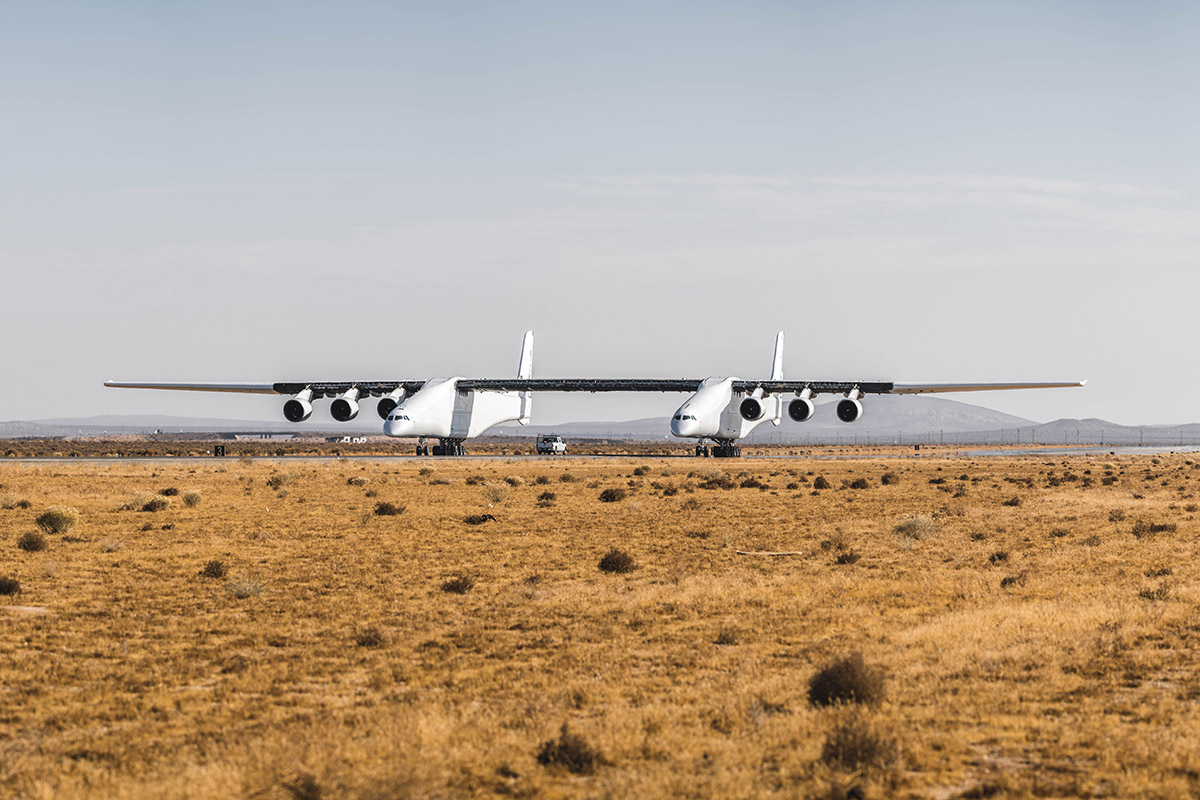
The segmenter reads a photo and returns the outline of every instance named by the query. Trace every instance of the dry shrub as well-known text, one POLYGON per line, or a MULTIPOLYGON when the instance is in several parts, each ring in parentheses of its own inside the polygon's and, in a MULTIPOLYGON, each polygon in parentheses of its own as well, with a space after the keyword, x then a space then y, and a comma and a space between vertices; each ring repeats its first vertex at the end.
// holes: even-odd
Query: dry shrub
POLYGON ((1133 535, 1140 540, 1144 538, 1150 538, 1158 533, 1167 532, 1174 533, 1177 529, 1176 523, 1165 523, 1161 524, 1144 521, 1139 521, 1133 526, 1132 531, 1133 535))
POLYGON ((195 507, 202 501, 202 494, 198 491, 194 490, 190 490, 182 493, 182 500, 185 506, 190 508, 195 507))
POLYGON ((17 546, 22 550, 29 552, 38 552, 43 551, 47 548, 48 544, 46 537, 39 531, 28 531, 20 536, 17 541, 17 546))
POLYGON ((813 489, 818 490, 829 489, 831 485, 827 479, 823 476, 817 476, 813 482, 813 489))
POLYGON ((638 476, 644 476, 650 472, 650 468, 647 466, 637 466, 633 471, 633 475, 638 476))
POLYGON ((899 476, 893 472, 886 472, 881 478, 881 485, 898 485, 900 482, 899 476))
POLYGON ((301 773, 292 780, 281 783, 282 788, 287 791, 292 800, 321 800, 326 796, 313 775, 306 773, 301 773))
POLYGON ((539 485, 546 485, 550 483, 549 477, 545 475, 539 475, 533 480, 534 484, 539 485))
POLYGON ((722 628, 713 642, 718 645, 725 646, 737 645, 739 639, 737 631, 727 628, 722 628))
POLYGON ((558 738, 545 741, 540 746, 536 756, 537 762, 543 766, 559 766, 576 775, 589 775, 594 773, 597 767, 610 763, 599 750, 591 746, 579 735, 570 733, 567 723, 564 722, 558 738))
POLYGON ((351 486, 360 487, 367 485, 369 482, 369 478, 362 476, 353 476, 347 479, 347 484, 351 486))
POLYGON ((556 493, 552 491, 545 491, 540 494, 537 498, 539 502, 552 502, 556 500, 556 493))
POLYGON ((170 502, 168 498, 161 495, 156 495, 141 506, 141 511, 153 513, 169 508, 170 502))
POLYGON ((1008 551, 994 551, 989 557, 989 563, 993 564, 1006 563, 1009 559, 1009 555, 1008 551))
POLYGON ((355 638, 356 645, 360 647, 371 648, 383 646, 386 642, 386 637, 383 632, 376 628, 369 628, 359 632, 355 638))
POLYGON ((79 516, 78 512, 73 508, 58 506, 46 508, 34 521, 45 533, 60 534, 64 533, 77 523, 79 516))
POLYGON ((495 521, 495 517, 490 514, 479 514, 475 515, 470 515, 464 518, 464 522, 469 525, 480 525, 490 521, 495 521))
POLYGON ((872 487, 870 483, 866 478, 861 478, 861 477, 847 483, 847 487, 851 489, 858 490, 868 489, 872 487))
POLYGON ((20 583, 15 579, 5 576, 0 577, 0 596, 9 596, 17 594, 21 591, 20 583))
POLYGON ((604 572, 621 574, 631 572, 636 568, 636 564, 633 558, 623 551, 613 548, 604 555, 598 565, 600 570, 604 572))
POLYGON ((573 475, 568 472, 565 472, 560 475, 558 480, 563 483, 567 483, 576 482, 580 480, 578 477, 573 475))
POLYGON ((374 511, 375 515, 380 516, 396 516, 401 514, 405 511, 406 507, 402 506, 398 506, 393 503, 386 501, 382 501, 376 504, 374 511))
POLYGON ((1154 601, 1163 601, 1169 599, 1170 595, 1170 587, 1166 583, 1151 587, 1144 587, 1139 592, 1139 596, 1143 599, 1154 601))
POLYGON ((171 497, 179 495, 179 489, 175 487, 166 487, 168 488, 161 489, 158 494, 163 495, 161 496, 171 497))
POLYGON ((484 477, 480 475, 472 475, 465 478, 466 485, 471 485, 471 486, 484 484, 485 480, 484 477))
POLYGON ((289 473, 283 473, 272 476, 266 480, 266 485, 271 488, 277 490, 293 482, 297 479, 296 475, 289 473))
POLYGON ((440 585, 443 592, 462 595, 467 593, 475 586, 475 580, 471 576, 463 574, 447 580, 440 585))
POLYGON ((875 705, 882 701, 885 691, 885 676, 882 669, 866 665, 861 654, 856 652, 827 664, 811 678, 809 684, 808 699, 814 706, 827 706, 852 703, 875 705))
POLYGON ((204 565, 199 574, 202 577, 216 579, 222 579, 227 573, 227 569, 221 560, 211 560, 204 565))
POLYGON ((483 495, 488 502, 494 504, 500 504, 508 497, 508 491, 504 486, 486 487, 483 495))
POLYGON ((896 762, 899 756, 899 748, 896 740, 880 731, 861 715, 853 714, 840 719, 827 736, 819 759, 827 765, 847 770, 862 771, 888 768, 896 762))
POLYGON ((897 524, 893 529, 893 532, 915 540, 921 540, 937 534, 940 529, 938 523, 928 516, 920 515, 913 517, 909 517, 897 524))
POLYGON ((514 487, 518 487, 522 485, 523 481, 520 477, 516 476, 508 476, 504 478, 504 482, 510 486, 514 487))
POLYGON ((625 499, 629 494, 624 488, 608 488, 601 492, 598 499, 602 502, 618 502, 625 499))
POLYGON ((835 559, 835 563, 839 565, 847 565, 855 563, 860 560, 861 555, 852 549, 848 549, 839 553, 835 559))

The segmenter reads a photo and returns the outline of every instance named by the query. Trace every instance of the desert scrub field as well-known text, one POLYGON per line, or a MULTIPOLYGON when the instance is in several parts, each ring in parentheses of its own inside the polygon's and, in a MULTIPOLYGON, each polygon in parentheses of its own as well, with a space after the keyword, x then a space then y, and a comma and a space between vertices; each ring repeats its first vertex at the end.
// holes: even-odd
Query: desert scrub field
POLYGON ((1095 457, 825 459, 361 460, 0 463, 0 795, 26 798, 272 798, 780 796, 954 798, 1004 796, 1185 798, 1200 793, 1200 634, 1197 499, 1200 465, 1187 456, 1095 457))

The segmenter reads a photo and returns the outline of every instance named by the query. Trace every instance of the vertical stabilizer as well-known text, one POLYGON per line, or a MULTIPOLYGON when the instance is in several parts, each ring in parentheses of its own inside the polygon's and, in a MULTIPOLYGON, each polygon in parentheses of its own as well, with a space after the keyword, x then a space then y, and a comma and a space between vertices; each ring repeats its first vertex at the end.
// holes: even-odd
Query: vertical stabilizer
POLYGON ((783 380, 783 358, 784 332, 780 331, 777 335, 775 346, 770 378, 773 380, 783 380))
MULTIPOLYGON (((526 379, 532 377, 534 332, 530 330, 525 332, 522 345, 517 377, 526 379)), ((521 425, 527 425, 530 419, 532 404, 532 392, 521 392, 521 412, 518 421, 521 425)))
POLYGON ((522 347, 517 376, 519 378, 532 378, 533 354, 533 347, 534 335, 532 330, 525 332, 522 347))

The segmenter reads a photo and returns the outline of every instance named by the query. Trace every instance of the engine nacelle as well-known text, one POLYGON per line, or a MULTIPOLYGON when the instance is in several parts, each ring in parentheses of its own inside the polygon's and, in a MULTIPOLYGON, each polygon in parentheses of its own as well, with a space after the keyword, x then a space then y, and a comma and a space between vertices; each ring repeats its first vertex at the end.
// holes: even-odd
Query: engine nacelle
POLYGON ((332 401, 330 408, 331 415, 336 421, 343 422, 347 422, 355 418, 359 411, 359 406, 357 400, 360 394, 359 390, 355 387, 350 389, 332 401))
POLYGON ((305 389, 294 397, 286 402, 283 409, 284 415, 287 420, 294 423, 299 423, 305 421, 311 416, 313 409, 311 402, 312 392, 310 389, 305 389))
POLYGON ((788 407, 788 414, 790 419, 796 422, 804 422, 812 418, 815 412, 815 405, 812 400, 805 398, 796 398, 789 402, 788 407))
POLYGON ((838 418, 845 423, 851 423, 855 422, 861 418, 863 411, 862 403, 856 398, 847 398, 839 401, 836 410, 838 418))
POLYGON ((380 418, 386 420, 391 413, 407 395, 405 391, 402 387, 381 398, 377 406, 377 411, 380 418))
POLYGON ((764 408, 760 399, 753 397, 747 397, 739 404, 739 412, 743 419, 750 421, 755 421, 761 419, 764 413, 764 408))

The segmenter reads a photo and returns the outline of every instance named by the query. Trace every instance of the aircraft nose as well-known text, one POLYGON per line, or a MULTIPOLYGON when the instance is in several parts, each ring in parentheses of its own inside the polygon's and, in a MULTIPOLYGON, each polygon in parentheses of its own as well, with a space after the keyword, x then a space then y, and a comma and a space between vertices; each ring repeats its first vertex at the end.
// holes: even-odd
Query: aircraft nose
POLYGON ((390 437, 407 437, 413 435, 413 423, 408 420, 404 420, 390 417, 384 421, 384 434, 390 437))
POLYGON ((698 423, 692 415, 678 413, 672 418, 671 425, 672 434, 678 437, 689 437, 697 435, 698 427, 698 423))

